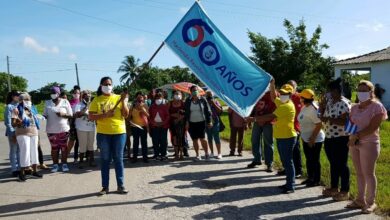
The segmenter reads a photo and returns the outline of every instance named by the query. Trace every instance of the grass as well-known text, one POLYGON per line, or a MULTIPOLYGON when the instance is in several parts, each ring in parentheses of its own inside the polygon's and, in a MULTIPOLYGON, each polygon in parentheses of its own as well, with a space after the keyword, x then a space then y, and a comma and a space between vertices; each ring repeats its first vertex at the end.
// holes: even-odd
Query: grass
MULTIPOLYGON (((381 150, 379 158, 376 165, 376 174, 378 182, 378 185, 376 201, 380 208, 377 213, 384 215, 389 215, 390 213, 390 153, 390 121, 385 121, 387 122, 382 123, 380 132, 381 138, 381 150)), ((322 147, 321 158, 321 164, 322 168, 321 172, 321 179, 324 185, 329 186, 330 182, 330 166, 325 154, 324 150, 322 147)), ((357 193, 356 174, 351 159, 348 161, 351 173, 351 188, 350 192, 352 197, 355 197, 357 193)), ((230 129, 228 120, 228 116, 225 111, 221 117, 221 118, 226 127, 226 128, 221 134, 221 139, 229 140, 230 134, 230 129)), ((244 150, 251 150, 251 129, 248 129, 244 135, 244 150)), ((275 167, 280 169, 281 165, 279 156, 275 146, 275 151, 274 155, 275 167)), ((304 169, 304 175, 306 175, 306 169, 305 171, 306 163, 304 153, 301 147, 302 161, 304 169)))

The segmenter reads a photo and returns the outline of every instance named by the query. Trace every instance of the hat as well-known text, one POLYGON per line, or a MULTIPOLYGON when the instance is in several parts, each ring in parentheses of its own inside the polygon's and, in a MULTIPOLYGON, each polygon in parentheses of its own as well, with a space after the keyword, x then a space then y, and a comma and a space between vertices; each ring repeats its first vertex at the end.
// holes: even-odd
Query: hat
POLYGON ((51 88, 51 92, 54 94, 55 93, 56 94, 60 94, 61 92, 61 91, 60 87, 56 86, 54 86, 51 88))
POLYGON ((309 89, 305 89, 300 92, 302 93, 299 93, 299 96, 305 99, 314 99, 315 94, 313 90, 309 89))
POLYGON ((292 94, 294 90, 294 88, 289 84, 285 84, 281 87, 280 91, 284 93, 287 93, 292 94))

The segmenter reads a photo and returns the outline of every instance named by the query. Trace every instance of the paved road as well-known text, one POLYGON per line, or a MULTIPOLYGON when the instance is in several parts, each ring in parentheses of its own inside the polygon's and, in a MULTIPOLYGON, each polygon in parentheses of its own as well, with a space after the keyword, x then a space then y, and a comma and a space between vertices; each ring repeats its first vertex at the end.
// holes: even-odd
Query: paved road
MULTIPOLYGON (((0 219, 85 219, 89 217, 96 219, 232 219, 340 219, 381 219, 374 215, 360 215, 358 210, 354 211, 343 209, 347 202, 334 202, 330 199, 320 197, 321 187, 307 189, 299 185, 294 194, 284 195, 280 194, 277 186, 284 183, 283 177, 276 176, 263 171, 265 167, 253 169, 245 169, 246 164, 250 162, 250 154, 245 152, 244 157, 226 157, 221 160, 194 162, 187 160, 179 162, 158 162, 131 164, 126 161, 125 178, 126 187, 131 191, 128 195, 111 194, 97 198, 96 193, 100 188, 100 175, 99 170, 81 170, 72 166, 70 173, 50 173, 46 172, 43 179, 28 179, 26 183, 17 182, 15 178, 9 178, 8 169, 8 146, 5 136, 0 136, 0 219)), ((46 159, 50 161, 49 146, 46 136, 41 134, 46 159)), ((111 189, 116 189, 114 173, 111 169, 111 189)), ((223 143, 224 154, 228 152, 227 144, 223 143)), ((4 125, 0 124, 0 133, 4 135, 4 125)))

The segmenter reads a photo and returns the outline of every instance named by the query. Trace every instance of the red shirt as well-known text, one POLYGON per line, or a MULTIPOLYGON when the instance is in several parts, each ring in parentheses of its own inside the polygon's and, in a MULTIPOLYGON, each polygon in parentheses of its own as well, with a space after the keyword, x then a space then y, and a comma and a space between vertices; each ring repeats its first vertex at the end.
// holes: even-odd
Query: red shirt
POLYGON ((165 128, 169 128, 170 117, 168 105, 163 104, 157 105, 153 103, 149 109, 149 123, 151 127, 157 127, 155 120, 154 120, 157 114, 158 112, 162 120, 163 126, 165 128))
MULTIPOLYGON (((270 91, 264 94, 264 95, 256 104, 253 110, 251 115, 254 116, 260 116, 273 113, 276 108, 276 106, 275 104, 271 99, 270 91)), ((271 124, 275 121, 273 120, 269 121, 264 124, 271 124)))
POLYGON ((297 132, 300 132, 300 125, 297 119, 297 117, 299 114, 303 106, 302 105, 300 99, 300 95, 299 97, 298 93, 294 93, 293 95, 292 93, 291 99, 295 107, 296 112, 295 114, 294 123, 294 127, 297 132))

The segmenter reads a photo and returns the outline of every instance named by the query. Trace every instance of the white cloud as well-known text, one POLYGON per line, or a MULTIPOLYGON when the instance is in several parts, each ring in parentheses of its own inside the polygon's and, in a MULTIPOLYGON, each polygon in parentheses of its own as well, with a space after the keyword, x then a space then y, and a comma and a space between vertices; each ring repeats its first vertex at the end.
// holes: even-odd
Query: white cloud
POLYGON ((179 11, 181 14, 185 14, 189 9, 188 7, 181 7, 180 6, 179 11))
POLYGON ((68 59, 74 61, 77 60, 77 55, 72 53, 73 54, 69 54, 68 58, 70 58, 68 59))
POLYGON ((378 22, 375 22, 371 23, 360 23, 355 25, 356 28, 361 29, 366 31, 370 31, 377 32, 381 31, 385 26, 383 23, 378 22))
POLYGON ((334 57, 338 60, 342 60, 350 58, 357 56, 358 56, 357 54, 353 53, 345 53, 347 54, 342 54, 334 55, 334 57))
POLYGON ((31 49, 38 53, 49 53, 58 54, 60 51, 58 47, 56 46, 48 47, 50 46, 45 46, 41 44, 36 40, 33 38, 28 36, 24 38, 23 43, 24 47, 31 49))

